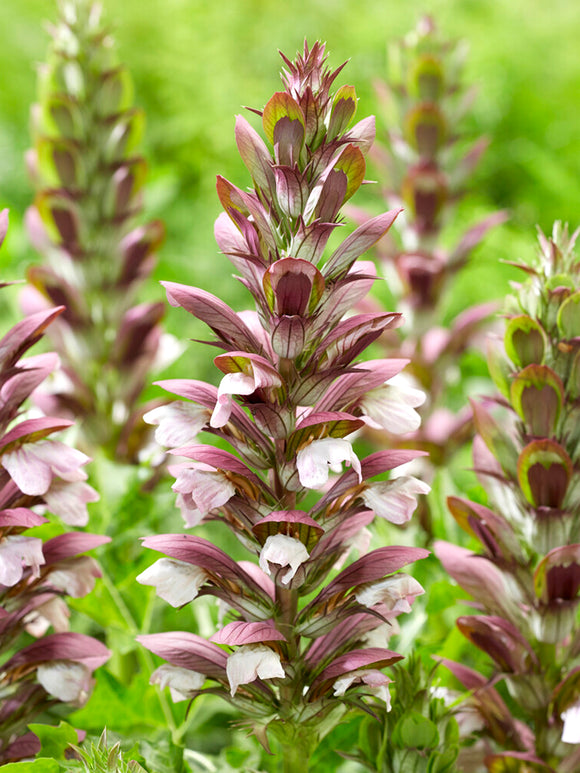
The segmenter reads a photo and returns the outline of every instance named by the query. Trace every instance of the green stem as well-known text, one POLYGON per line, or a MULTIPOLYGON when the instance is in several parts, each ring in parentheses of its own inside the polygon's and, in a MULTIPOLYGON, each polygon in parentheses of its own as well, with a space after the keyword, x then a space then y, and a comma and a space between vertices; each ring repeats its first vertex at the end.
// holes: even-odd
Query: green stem
POLYGON ((282 746, 282 766, 283 773, 307 773, 310 767, 309 764, 310 750, 305 748, 298 742, 282 746))

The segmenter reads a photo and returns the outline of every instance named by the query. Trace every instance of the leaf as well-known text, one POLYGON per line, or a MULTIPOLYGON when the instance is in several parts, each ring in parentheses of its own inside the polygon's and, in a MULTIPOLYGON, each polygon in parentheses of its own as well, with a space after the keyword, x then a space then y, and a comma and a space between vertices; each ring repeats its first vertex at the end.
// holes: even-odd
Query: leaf
POLYGON ((580 336, 580 291, 577 291, 567 298, 561 306, 558 312, 557 321, 558 328, 560 333, 564 339, 572 339, 580 336))
POLYGON ((573 470, 573 466, 570 458, 564 449, 555 441, 547 440, 535 440, 526 445, 519 456, 517 464, 517 477, 522 490, 529 503, 536 507, 543 507, 560 508, 565 497, 573 470))
POLYGON ((332 255, 321 271, 325 276, 335 278, 349 270, 353 262, 375 244, 381 238, 385 235, 402 209, 394 209, 371 219, 359 227, 348 237, 344 240, 342 244, 332 255))
POLYGON ((366 169, 366 165, 364 157, 360 149, 354 145, 350 144, 344 149, 334 166, 335 170, 341 171, 347 176, 347 187, 344 202, 346 202, 358 189, 363 182, 366 169))
POLYGON ((29 728, 39 739, 41 743, 40 755, 54 759, 65 759, 65 752, 71 744, 77 744, 79 740, 76 730, 72 726, 62 720, 58 727, 41 724, 30 724, 29 728))
POLYGON ((236 141, 240 155, 246 167, 250 173, 256 185, 266 191, 275 189, 274 175, 272 169, 272 162, 268 148, 260 136, 242 115, 236 116, 235 133, 236 141))
POLYGON ((327 135, 327 141, 331 140, 340 135, 344 132, 356 112, 357 104, 357 100, 355 88, 350 85, 343 85, 336 92, 333 99, 333 104, 330 116, 327 135))
POLYGON ((3 765, 3 773, 58 773, 61 769, 59 765, 55 760, 47 758, 40 758, 30 762, 26 762, 10 763, 3 765))
POLYGON ((492 417, 488 411, 479 404, 474 401, 470 400, 473 412, 476 429, 483 439, 486 445, 500 464, 505 473, 510 477, 515 478, 517 473, 516 467, 517 463, 517 450, 511 438, 499 424, 492 417))
POLYGON ((86 706, 69 716, 69 720, 76 726, 99 734, 105 726, 112 728, 117 732, 128 734, 148 732, 152 729, 165 729, 167 720, 161 709, 157 687, 149 685, 149 674, 145 672, 134 673, 129 690, 105 669, 102 669, 90 699, 86 706))
POLYGON ((439 734, 436 726, 432 721, 415 711, 412 711, 405 714, 397 723, 393 731, 392 742, 401 749, 426 749, 436 747, 439 743, 439 734))
POLYGON ((546 346, 546 335, 542 327, 537 321, 526 315, 520 315, 511 319, 507 325, 504 337, 504 344, 506 352, 513 363, 521 367, 525 367, 531 364, 539 364, 543 362, 546 346))
POLYGON ((289 119, 291 123, 296 121, 302 126, 302 137, 304 137, 305 117, 300 107, 288 92, 276 92, 268 102, 264 108, 262 118, 264 131, 271 144, 275 145, 275 137, 276 127, 283 118, 289 119))
POLYGON ((513 407, 526 424, 527 433, 538 437, 551 437, 555 432, 565 397, 564 386, 559 376, 550 368, 546 366, 531 364, 518 373, 511 385, 510 396, 513 407))

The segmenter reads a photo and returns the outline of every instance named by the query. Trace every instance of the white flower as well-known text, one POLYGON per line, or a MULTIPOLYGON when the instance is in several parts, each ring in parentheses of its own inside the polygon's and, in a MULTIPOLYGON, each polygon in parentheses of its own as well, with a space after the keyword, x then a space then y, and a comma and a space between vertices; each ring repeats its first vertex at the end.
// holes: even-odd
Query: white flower
POLYGON ((207 408, 191 403, 176 401, 169 404, 158 407, 144 414, 143 418, 146 423, 157 426, 155 433, 155 439, 159 445, 170 448, 184 446, 192 442, 198 433, 207 425, 209 413, 207 408))
POLYGON ((348 688, 355 684, 364 684, 367 692, 372 693, 385 702, 387 711, 391 711, 391 700, 388 685, 392 680, 380 671, 373 669, 359 669, 338 678, 334 683, 334 695, 338 697, 343 696, 348 688))
POLYGON ((15 585, 21 580, 25 566, 30 566, 34 576, 38 577, 40 573, 40 566, 46 563, 42 551, 42 540, 38 538, 28 537, 17 535, 10 535, 0 541, 0 585, 11 587, 15 585))
POLYGON ((180 607, 196 598, 199 589, 207 579, 207 575, 203 569, 185 562, 169 558, 161 558, 135 578, 139 583, 155 587, 158 596, 166 601, 175 608, 180 607))
POLYGON ((266 574, 270 575, 269 562, 283 566, 290 566, 290 570, 281 578, 281 582, 287 585, 295 575, 300 565, 309 558, 309 554, 305 546, 300 540, 281 534, 277 534, 268 537, 260 553, 259 563, 260 567, 266 574))
POLYGON ((354 452, 351 443, 347 440, 339 438, 324 438, 313 441, 298 452, 296 462, 301 485, 307 488, 318 489, 324 486, 329 476, 329 469, 339 474, 342 470, 342 462, 350 463, 357 474, 360 481, 362 481, 360 461, 354 452))
POLYGON ((58 596, 54 596, 26 615, 23 622, 26 632, 38 639, 44 635, 51 625, 56 633, 65 632, 69 630, 69 623, 70 611, 65 601, 58 596))
POLYGON ((385 603, 391 612, 410 612, 412 603, 418 595, 424 594, 424 590, 418 581, 404 573, 399 573, 393 576, 388 577, 378 582, 368 583, 359 587, 355 595, 358 602, 369 609, 379 603, 385 603))
POLYGON ((45 494, 48 490, 55 475, 67 481, 85 480, 88 476, 80 467, 90 460, 85 454, 58 441, 43 440, 35 442, 24 443, 15 450, 2 455, 2 464, 21 491, 30 496, 37 496, 45 494))
POLYGON ((360 406, 366 415, 363 418, 368 425, 375 429, 384 429, 393 434, 403 434, 416 431, 422 422, 419 415, 414 409, 424 403, 426 396, 424 392, 407 386, 401 387, 391 383, 387 383, 382 386, 368 391, 360 403, 360 406))
POLYGON ((93 683, 90 672, 85 666, 79 663, 61 661, 42 664, 37 668, 37 680, 47 692, 61 701, 81 705, 86 701, 90 693, 93 683))
POLYGON ((240 684, 247 684, 258 678, 264 679, 271 678, 281 678, 286 675, 281 664, 280 655, 265 645, 261 644, 249 644, 241 646, 227 658, 226 671, 231 690, 231 695, 234 696, 240 684))
POLYGON ((580 743, 580 702, 577 702, 562 713, 561 718, 564 723, 562 735, 562 742, 570 744, 576 744, 580 743))
POLYGON ((253 393, 257 387, 254 376, 245 374, 244 372, 227 373, 221 381, 218 390, 217 401, 210 420, 210 426, 214 428, 219 428, 223 426, 228 422, 232 409, 233 402, 232 395, 248 395, 253 393))
POLYGON ((73 560, 70 564, 64 563, 58 568, 50 572, 48 579, 51 585, 63 591, 72 598, 80 598, 85 596, 92 591, 95 585, 95 579, 102 576, 99 566, 95 560, 89 556, 83 556, 73 560))
POLYGON ((212 510, 220 507, 228 502, 231 497, 235 495, 235 487, 225 474, 216 470, 195 468, 185 466, 179 470, 172 488, 178 495, 176 502, 180 509, 186 525, 189 529, 196 525, 212 510))
POLYGON ((401 524, 408 521, 416 507, 416 495, 429 493, 430 487, 425 483, 411 476, 403 476, 386 481, 382 481, 368 485, 361 495, 364 502, 376 515, 396 524, 401 524))
POLYGON ((86 503, 98 501, 100 496, 91 486, 82 481, 59 481, 53 481, 49 489, 44 495, 44 499, 49 510, 56 515, 60 516, 66 524, 74 526, 86 526, 89 519, 86 503))
POLYGON ((193 693, 201 688, 206 680, 206 676, 198 672, 167 664, 164 664, 155 670, 151 676, 150 680, 150 684, 159 684, 161 688, 169 687, 173 702, 179 702, 191 698, 193 693))

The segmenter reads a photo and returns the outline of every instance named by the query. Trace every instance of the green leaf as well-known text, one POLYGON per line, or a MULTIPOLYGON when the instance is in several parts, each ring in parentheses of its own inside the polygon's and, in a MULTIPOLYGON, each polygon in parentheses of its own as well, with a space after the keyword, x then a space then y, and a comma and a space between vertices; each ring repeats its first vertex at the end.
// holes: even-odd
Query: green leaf
POLYGON ((418 712, 412 711, 403 716, 397 723, 393 732, 393 741, 399 748, 408 749, 423 749, 436 747, 439 743, 439 734, 436 725, 430 720, 418 712))
POLYGON ((55 760, 47 758, 39 758, 31 762, 26 762, 10 763, 2 766, 3 768, 3 773, 58 773, 61 769, 59 765, 55 760))
POLYGON ((30 724, 29 728, 39 739, 41 743, 41 755, 55 759, 65 759, 65 751, 71 744, 78 744, 78 736, 76 731, 72 726, 62 720, 58 727, 41 724, 30 724))

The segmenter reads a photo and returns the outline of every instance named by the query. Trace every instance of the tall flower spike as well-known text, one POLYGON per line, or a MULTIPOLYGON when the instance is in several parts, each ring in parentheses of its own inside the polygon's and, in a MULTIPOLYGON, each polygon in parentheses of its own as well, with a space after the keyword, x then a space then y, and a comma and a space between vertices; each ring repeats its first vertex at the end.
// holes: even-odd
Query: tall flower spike
MULTIPOLYGON (((269 735, 282 745, 288 770, 303 770, 315 745, 349 706, 363 706, 366 696, 385 698, 388 679, 380 670, 402 657, 384 646, 364 647, 364 635, 407 610, 421 589, 418 584, 380 585, 427 552, 416 548, 384 547, 362 556, 324 585, 328 575, 373 518, 365 499, 373 478, 419 455, 413 451, 384 451, 359 460, 349 437, 365 423, 364 397, 404 368, 405 360, 356 361, 368 345, 400 322, 398 313, 344 315, 367 294, 374 281, 373 264, 354 262, 388 230, 399 212, 390 211, 364 223, 327 256, 325 248, 331 233, 341 227, 341 207, 364 181, 366 155, 375 131, 372 117, 349 127, 357 105, 353 86, 330 90, 338 73, 327 70, 324 46, 317 43, 287 65, 282 77, 285 89, 273 95, 260 114, 266 140, 240 115, 235 123, 238 149, 254 183, 250 192, 218 177, 217 191, 225 211, 216 221, 216 238, 255 300, 255 310, 238 314, 208 292, 175 283, 165 283, 170 302, 206 322, 223 352, 214 359, 223 376, 219 388, 188 379, 160 382, 165 389, 190 400, 195 410, 168 409, 148 417, 159 426, 159 437, 178 437, 181 445, 169 451, 187 460, 171 468, 187 526, 214 518, 227 526, 253 554, 256 563, 237 562, 209 541, 188 535, 148 536, 143 544, 167 556, 139 577, 176 606, 200 595, 212 594, 228 606, 230 622, 208 642, 185 632, 141 637, 141 642, 169 662, 156 680, 168 684, 175 695, 192 697, 210 688, 239 708, 266 747, 269 735), (230 445, 232 452, 194 440, 200 428, 230 445), (184 595, 171 590, 171 576, 187 579, 184 595), (217 682, 217 686, 199 689, 199 674, 217 682), (344 622, 353 614, 358 622, 345 629, 344 622)), ((380 516, 400 518, 401 505, 385 481, 372 493, 380 516)), ((405 508, 409 516, 421 487, 407 486, 405 508)))
POLYGON ((488 506, 455 497, 449 499, 449 508, 459 524, 482 544, 481 556, 442 542, 435 549, 449 574, 474 597, 483 614, 460 617, 457 623, 463 634, 492 658, 495 671, 492 683, 504 680, 526 723, 514 723, 506 706, 494 689, 496 708, 490 712, 490 680, 457 664, 448 664, 467 689, 475 689, 473 700, 496 744, 496 751, 485 759, 490 771, 528 768, 532 770, 576 770, 580 760, 580 736, 577 725, 580 690, 577 663, 580 646, 578 611, 580 580, 580 509, 578 478, 580 417, 578 376, 580 359, 580 262, 573 251, 576 237, 556 223, 551 239, 541 234, 538 260, 521 267, 529 276, 509 303, 503 345, 490 350, 489 368, 501 395, 487 405, 474 404, 474 419, 478 434, 474 444, 474 465, 489 498, 488 506))
MULTIPOLYGON (((414 32, 390 48, 390 70, 388 82, 378 84, 379 99, 384 102, 387 121, 386 145, 373 148, 380 179, 389 182, 383 192, 385 200, 406 208, 390 235, 376 246, 379 260, 387 275, 396 307, 404 312, 406 321, 398 339, 386 337, 385 342, 391 352, 395 348, 411 362, 406 372, 427 394, 427 401, 419 411, 423 420, 422 427, 413 426, 412 413, 404 417, 406 431, 403 447, 416 447, 430 452, 429 466, 443 467, 472 434, 468 410, 459 413, 450 410, 446 394, 450 374, 458 365, 465 350, 477 351, 477 338, 494 305, 489 303, 468 309, 449 323, 444 322, 443 296, 487 232, 505 219, 505 212, 496 212, 468 229, 452 248, 444 248, 444 228, 458 200, 469 192, 469 178, 487 145, 483 138, 470 145, 462 129, 460 118, 469 110, 473 94, 461 80, 465 45, 442 40, 432 20, 424 17, 414 32), (391 237, 396 229, 398 238, 391 237)), ((432 536, 431 512, 428 499, 424 499, 418 514, 429 540, 432 536)), ((399 425, 396 413, 383 426, 387 429, 399 425)), ((406 406, 419 407, 421 402, 412 402, 408 393, 406 406)), ((393 407, 400 412, 403 406, 399 400, 393 407)))
MULTIPOLYGON (((92 685, 91 672, 107 659, 109 653, 103 645, 90 637, 68 632, 68 610, 63 596, 81 597, 91 590, 100 571, 94 559, 83 554, 110 539, 86 533, 63 533, 44 542, 39 536, 28 536, 27 531, 48 521, 38 509, 59 516, 66 524, 85 525, 88 518, 86 503, 99 498, 86 481, 82 466, 90 459, 53 438, 53 434, 69 426, 69 421, 55 418, 27 419, 22 416, 25 401, 58 364, 58 358, 52 354, 22 357, 63 311, 62 307, 39 312, 19 322, 0 339, 0 693, 3 697, 0 712, 0 765, 34 755, 41 748, 38 739, 26 729, 35 716, 58 701, 78 706, 87 700, 92 685), (39 640, 25 647, 26 633, 31 634, 39 640), (52 626, 53 632, 45 636, 52 626)), ((0 246, 7 228, 7 213, 6 209, 0 215, 0 246)))
POLYGON ((60 21, 51 30, 53 39, 47 63, 40 68, 39 101, 32 111, 34 149, 29 152, 28 165, 36 191, 35 202, 26 215, 31 240, 46 262, 28 270, 29 286, 21 299, 27 313, 59 303, 67 307, 48 333, 61 358, 63 375, 42 398, 41 408, 79 420, 80 441, 89 452, 98 447, 117 460, 134 463, 150 432, 142 417, 145 407, 138 401, 150 371, 160 363, 163 306, 161 302, 135 304, 136 292, 152 271, 155 251, 162 242, 164 230, 159 220, 138 226, 135 220, 142 208, 142 191, 146 174, 145 162, 138 152, 144 121, 142 112, 133 106, 130 74, 118 63, 111 38, 100 21, 100 7, 91 0, 62 0, 60 21))

